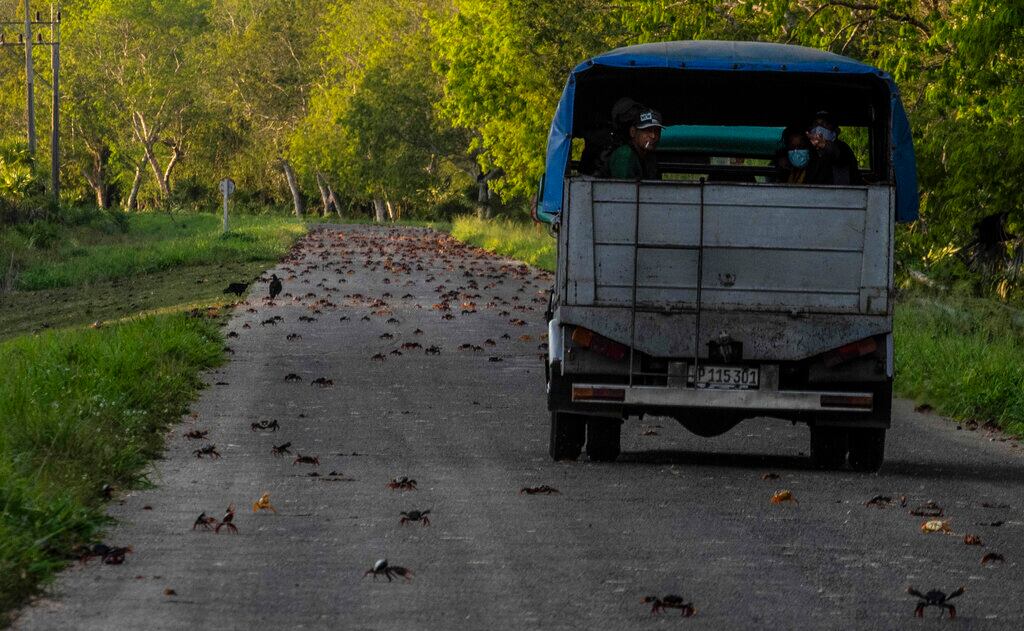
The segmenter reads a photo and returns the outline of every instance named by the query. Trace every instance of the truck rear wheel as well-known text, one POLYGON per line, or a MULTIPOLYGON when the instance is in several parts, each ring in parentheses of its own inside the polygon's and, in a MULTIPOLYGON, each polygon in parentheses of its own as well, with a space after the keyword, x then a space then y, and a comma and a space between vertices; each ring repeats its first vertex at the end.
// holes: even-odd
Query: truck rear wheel
POLYGON ((848 437, 847 430, 843 428, 812 426, 810 430, 810 447, 811 459, 814 466, 821 469, 832 470, 842 469, 845 465, 848 448, 848 437))
POLYGON ((576 460, 581 453, 585 438, 586 424, 586 417, 581 415, 551 411, 550 455, 553 460, 576 460))
POLYGON ((875 472, 880 469, 884 461, 884 453, 886 430, 882 428, 861 428, 849 430, 849 460, 851 468, 858 472, 875 472))
POLYGON ((587 422, 587 431, 586 449, 590 460, 600 462, 612 462, 620 455, 621 423, 618 419, 603 417, 590 417, 587 422))

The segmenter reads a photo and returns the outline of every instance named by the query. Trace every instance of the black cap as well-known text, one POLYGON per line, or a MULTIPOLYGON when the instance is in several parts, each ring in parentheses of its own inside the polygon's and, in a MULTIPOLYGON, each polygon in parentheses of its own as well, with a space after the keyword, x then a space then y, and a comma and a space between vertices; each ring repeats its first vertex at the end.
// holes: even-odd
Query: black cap
POLYGON ((654 109, 646 108, 638 111, 633 124, 637 129, 644 129, 654 127, 664 127, 662 120, 661 114, 654 109))

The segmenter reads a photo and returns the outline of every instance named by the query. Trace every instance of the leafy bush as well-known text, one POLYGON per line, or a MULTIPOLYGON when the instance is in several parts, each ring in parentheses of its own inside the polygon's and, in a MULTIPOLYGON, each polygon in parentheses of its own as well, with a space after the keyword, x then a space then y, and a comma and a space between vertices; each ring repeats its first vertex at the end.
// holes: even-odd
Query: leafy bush
POLYGON ((15 229, 25 238, 25 245, 28 249, 41 250, 49 249, 55 246, 62 238, 62 231, 60 226, 48 221, 36 221, 36 222, 20 224, 15 229))

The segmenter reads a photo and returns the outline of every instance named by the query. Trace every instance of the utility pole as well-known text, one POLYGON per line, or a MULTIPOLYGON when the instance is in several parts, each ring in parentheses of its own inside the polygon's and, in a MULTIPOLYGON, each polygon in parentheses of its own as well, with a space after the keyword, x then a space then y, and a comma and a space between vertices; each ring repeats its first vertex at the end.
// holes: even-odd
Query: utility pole
POLYGON ((59 72, 60 62, 59 52, 60 46, 60 23, 61 15, 60 4, 58 0, 55 15, 53 4, 50 7, 51 47, 52 92, 51 125, 51 193, 54 201, 59 202, 60 198, 60 149, 59 145, 60 107, 59 72))
POLYGON ((60 102, 59 79, 60 61, 59 57, 61 10, 59 0, 55 10, 52 3, 50 9, 51 13, 49 21, 44 21, 37 11, 33 20, 30 11, 30 0, 24 0, 25 21, 0 20, 0 27, 24 26, 24 33, 20 34, 17 42, 9 42, 5 40, 4 33, 0 29, 0 48, 19 46, 25 47, 27 124, 28 148, 30 157, 34 160, 37 148, 34 89, 35 77, 33 62, 33 45, 47 45, 51 47, 52 93, 51 134, 51 194, 55 200, 59 200, 60 187, 59 174, 60 154, 59 141, 60 119, 60 102), (32 26, 50 26, 50 41, 44 41, 41 33, 33 40, 32 26))
POLYGON ((35 117, 34 102, 34 79, 32 50, 33 46, 29 0, 24 0, 25 54, 27 93, 27 111, 28 145, 29 154, 34 160, 36 149, 35 117))

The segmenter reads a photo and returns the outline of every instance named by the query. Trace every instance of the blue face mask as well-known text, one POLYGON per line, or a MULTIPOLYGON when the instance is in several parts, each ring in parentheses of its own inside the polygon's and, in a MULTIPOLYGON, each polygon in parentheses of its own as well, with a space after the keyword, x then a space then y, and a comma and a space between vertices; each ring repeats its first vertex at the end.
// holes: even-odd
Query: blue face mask
POLYGON ((803 168, 808 164, 810 156, 809 150, 805 149, 800 149, 796 150, 788 150, 788 159, 793 166, 797 168, 803 168))

